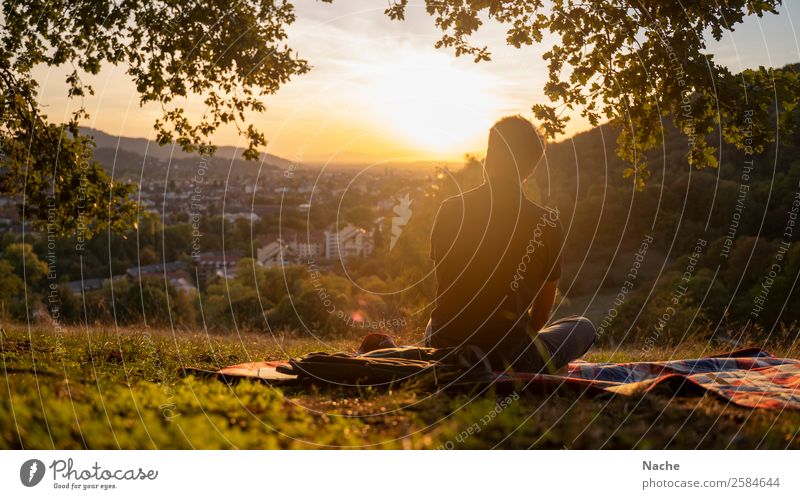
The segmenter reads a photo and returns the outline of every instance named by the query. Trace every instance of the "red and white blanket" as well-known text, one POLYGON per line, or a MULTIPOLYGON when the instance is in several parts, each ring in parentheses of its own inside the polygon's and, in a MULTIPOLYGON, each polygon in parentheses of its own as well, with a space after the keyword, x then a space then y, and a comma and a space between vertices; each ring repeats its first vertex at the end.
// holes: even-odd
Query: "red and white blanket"
MULTIPOLYGON (((739 406, 751 408, 800 410, 800 360, 775 357, 763 350, 748 349, 702 358, 652 362, 610 363, 588 363, 579 361, 570 364, 566 374, 555 375, 527 373, 498 373, 489 383, 501 385, 521 385, 525 389, 549 390, 567 386, 589 393, 609 392, 627 395, 634 395, 656 391, 676 395, 694 395, 710 392, 739 406)), ((278 369, 288 366, 288 362, 269 361, 241 364, 225 367, 214 373, 225 378, 254 378, 277 384, 296 381, 296 376, 281 373, 278 369)))
POLYGON ((678 394, 692 389, 711 392, 740 406, 752 408, 800 410, 800 360, 774 357, 767 352, 755 348, 702 358, 658 362, 610 363, 586 363, 578 362, 570 364, 568 373, 563 377, 564 381, 578 380, 582 383, 590 382, 608 391, 625 394, 635 394, 660 389, 678 394))

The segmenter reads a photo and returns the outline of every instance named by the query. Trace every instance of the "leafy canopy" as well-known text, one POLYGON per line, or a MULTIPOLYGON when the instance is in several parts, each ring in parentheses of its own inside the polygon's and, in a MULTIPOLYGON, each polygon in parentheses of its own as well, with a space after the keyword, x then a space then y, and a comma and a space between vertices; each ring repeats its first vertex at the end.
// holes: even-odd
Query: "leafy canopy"
MULTIPOLYGON (((507 26, 507 43, 517 48, 546 42, 550 45, 544 56, 550 72, 543 93, 553 104, 536 104, 532 111, 550 138, 564 131, 569 118, 563 111, 576 110, 594 126, 604 118, 620 130, 618 154, 632 165, 626 172, 641 189, 648 175, 645 154, 662 144, 664 119, 670 119, 687 138, 689 164, 700 168, 717 166, 713 134, 720 133, 723 140, 751 154, 758 154, 781 133, 792 133, 795 123, 792 114, 800 96, 800 78, 795 71, 761 67, 734 75, 705 52, 707 34, 719 41, 726 31, 731 31, 748 15, 775 13, 782 0, 699 0, 687 2, 661 0, 425 0, 426 9, 443 33, 435 47, 453 48, 457 56, 471 56, 477 62, 491 59, 488 47, 471 45, 470 40, 488 17, 507 26)), ((402 21, 409 1, 399 0, 385 10, 388 17, 402 21)))
MULTIPOLYGON (((286 0, 203 1, 155 0, 151 2, 87 0, 19 0, 3 3, 0 30, 0 194, 22 197, 23 216, 57 234, 76 234, 87 238, 106 228, 127 229, 136 216, 131 186, 114 182, 91 157, 92 141, 79 133, 78 123, 89 115, 81 105, 63 125, 51 122, 37 103, 38 85, 32 73, 35 68, 69 66, 67 97, 79 99, 94 92, 82 77, 98 74, 105 65, 123 66, 136 85, 140 104, 157 103, 162 111, 155 124, 160 144, 175 142, 186 151, 214 152, 210 138, 219 127, 232 123, 249 142, 243 156, 253 160, 266 140, 247 114, 266 110, 261 98, 275 92, 293 76, 307 72, 310 66, 285 44, 285 28, 295 20, 294 6, 286 0), (191 118, 182 106, 188 98, 199 96, 207 108, 201 118, 191 118)), ((550 137, 564 131, 568 118, 563 111, 576 109, 594 125, 605 118, 621 130, 618 153, 633 165, 627 172, 641 188, 648 175, 645 153, 661 144, 664 118, 670 118, 687 137, 690 164, 700 167, 717 166, 711 135, 718 130, 723 140, 758 154, 781 133, 793 131, 792 115, 800 94, 800 79, 794 71, 763 68, 733 74, 706 53, 705 32, 717 39, 750 14, 774 13, 781 0, 699 0, 694 2, 597 0, 425 0, 426 8, 444 34, 437 44, 482 62, 492 56, 486 47, 471 46, 469 39, 489 17, 508 26, 507 42, 516 47, 555 39, 544 58, 549 61, 549 79, 543 91, 553 104, 537 104, 532 111, 550 137)), ((398 0, 385 11, 391 19, 403 19, 408 1, 398 0)))
POLYGON ((310 66, 285 45, 285 28, 295 20, 293 5, 286 0, 206 1, 159 0, 143 2, 132 0, 18 0, 3 3, 0 40, 0 194, 23 197, 23 215, 59 234, 77 234, 88 237, 109 226, 121 229, 129 227, 136 211, 129 186, 113 182, 91 157, 92 141, 79 133, 78 122, 89 116, 81 105, 64 125, 51 123, 37 102, 38 85, 31 72, 37 67, 71 67, 66 80, 69 99, 93 94, 93 88, 81 78, 98 74, 106 64, 124 67, 136 86, 140 104, 157 103, 163 112, 154 124, 161 145, 174 141, 188 153, 199 149, 212 154, 214 149, 208 138, 221 126, 232 123, 249 142, 243 156, 250 159, 258 158, 258 148, 266 144, 265 136, 248 120, 247 113, 265 111, 260 97, 273 93, 294 75, 307 72, 310 66), (191 118, 181 105, 191 96, 200 96, 206 108, 200 119, 191 118))

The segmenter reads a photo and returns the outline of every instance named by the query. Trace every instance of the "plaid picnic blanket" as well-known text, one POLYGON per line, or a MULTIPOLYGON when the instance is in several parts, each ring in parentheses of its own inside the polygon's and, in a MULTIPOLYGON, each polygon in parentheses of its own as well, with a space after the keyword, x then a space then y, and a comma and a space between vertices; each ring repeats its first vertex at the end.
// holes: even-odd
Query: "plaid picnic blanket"
MULTIPOLYGON (((514 387, 522 384, 525 390, 550 391, 566 387, 588 394, 609 393, 633 395, 657 392, 673 395, 697 395, 712 393, 736 405, 749 408, 800 410, 800 360, 775 357, 768 352, 758 349, 747 349, 703 358, 653 362, 609 363, 589 363, 577 361, 570 364, 566 374, 559 375, 528 373, 495 373, 494 377, 479 383, 469 379, 458 381, 449 380, 439 389, 456 388, 479 384, 514 387)), ((184 374, 211 375, 227 380, 245 378, 258 379, 271 384, 314 382, 308 379, 303 380, 285 371, 292 366, 286 361, 265 361, 228 366, 216 371, 184 368, 184 374)))
POLYGON ((587 384, 605 391, 630 395, 658 390, 674 394, 684 394, 710 392, 740 406, 751 408, 800 410, 800 360, 773 357, 769 352, 757 349, 748 349, 703 358, 655 362, 609 363, 594 363, 576 362, 570 364, 566 375, 560 377, 564 383, 587 384))

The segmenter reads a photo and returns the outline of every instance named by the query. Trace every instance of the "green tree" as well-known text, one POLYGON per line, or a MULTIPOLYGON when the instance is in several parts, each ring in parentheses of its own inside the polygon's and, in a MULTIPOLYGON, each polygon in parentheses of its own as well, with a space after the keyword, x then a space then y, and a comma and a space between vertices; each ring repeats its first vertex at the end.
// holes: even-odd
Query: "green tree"
POLYGON ((255 283, 256 274, 261 271, 252 258, 243 258, 237 263, 235 275, 232 279, 227 280, 219 278, 209 284, 203 306, 205 319, 209 325, 220 327, 236 327, 248 330, 266 330, 264 308, 270 308, 272 304, 266 296, 259 296, 255 283))
MULTIPOLYGON (((477 62, 491 59, 488 47, 471 45, 470 37, 478 31, 487 17, 507 26, 507 43, 517 48, 553 39, 543 58, 549 62, 544 94, 553 104, 536 104, 532 110, 548 137, 563 132, 569 119, 564 110, 577 110, 595 126, 604 118, 620 130, 617 153, 631 165, 626 171, 640 189, 649 175, 646 153, 662 144, 665 118, 670 119, 686 137, 689 146, 688 161, 699 168, 718 166, 709 135, 718 131, 726 142, 756 155, 777 138, 776 127, 784 136, 796 127, 793 112, 800 97, 800 78, 794 68, 775 69, 762 67, 736 74, 716 63, 707 50, 706 32, 718 41, 748 15, 774 14, 782 0, 745 0, 677 2, 669 0, 645 2, 638 0, 457 0, 425 0, 426 9, 443 33, 435 46, 453 48, 457 56, 469 55, 477 62)), ((390 19, 403 20, 409 0, 398 0, 385 10, 390 19)))
POLYGON ((24 291, 24 284, 21 278, 14 274, 14 270, 12 264, 6 260, 0 260, 0 318, 6 318, 15 310, 24 291))
POLYGON ((87 312, 90 322, 108 323, 112 322, 125 325, 136 324, 144 324, 161 327, 178 326, 194 326, 196 317, 193 299, 176 290, 172 283, 165 283, 163 277, 155 276, 145 276, 137 281, 119 280, 107 283, 101 291, 94 291, 86 294, 87 312))
MULTIPOLYGON (((79 296, 74 293, 65 283, 58 287, 58 319, 61 323, 68 324, 75 324, 80 323, 84 318, 83 311, 83 303, 79 296)), ((54 310, 51 309, 51 315, 54 315, 54 310)))
POLYGON ((372 209, 368 206, 361 205, 357 205, 346 210, 343 215, 344 221, 346 222, 362 228, 371 229, 374 225, 375 216, 372 209))
POLYGON ((3 253, 4 259, 11 263, 14 272, 18 277, 23 278, 31 287, 36 288, 48 271, 48 267, 46 263, 41 261, 34 251, 31 245, 27 243, 14 243, 7 246, 3 253))
POLYGON ((247 120, 247 113, 265 110, 261 97, 273 93, 293 76, 308 71, 309 65, 284 44, 285 28, 295 20, 294 6, 286 0, 248 0, 237 2, 210 0, 205 2, 156 0, 151 2, 87 0, 25 0, 3 3, 0 30, 0 152, 0 194, 25 196, 24 216, 41 224, 49 223, 59 234, 78 233, 87 238, 107 227, 128 228, 136 213, 129 186, 111 181, 97 162, 91 160, 92 140, 79 132, 78 123, 89 115, 80 105, 64 125, 51 122, 37 102, 38 85, 32 73, 35 67, 73 67, 66 79, 68 98, 81 98, 94 92, 84 77, 98 74, 105 65, 124 66, 138 89, 140 104, 157 103, 163 110, 155 125, 161 145, 174 141, 186 151, 214 151, 208 139, 222 125, 233 124, 249 143, 243 156, 252 160, 266 141, 264 135, 247 120), (198 120, 188 115, 181 103, 191 97, 199 98, 207 108, 198 120))

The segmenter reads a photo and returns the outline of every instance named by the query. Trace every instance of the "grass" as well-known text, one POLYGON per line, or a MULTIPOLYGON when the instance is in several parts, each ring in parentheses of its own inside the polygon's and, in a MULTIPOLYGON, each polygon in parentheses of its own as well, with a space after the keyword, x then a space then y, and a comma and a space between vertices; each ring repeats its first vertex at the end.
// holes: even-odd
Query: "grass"
MULTIPOLYGON (((261 334, 222 335, 108 328, 70 329, 58 332, 14 326, 2 340, 0 373, 4 379, 0 401, 0 447, 18 449, 180 449, 367 448, 431 449, 438 448, 610 448, 614 449, 691 448, 799 448, 800 413, 741 409, 713 397, 683 398, 651 394, 642 398, 615 396, 590 397, 567 393, 541 394, 525 392, 440 394, 422 393, 408 389, 276 388, 248 381, 231 386, 216 381, 179 376, 180 365, 212 369, 239 362, 284 358, 316 350, 353 350, 358 340, 336 340, 327 344, 288 337, 277 340, 261 334)), ((589 361, 643 360, 639 349, 595 350, 586 356, 589 361)), ((701 343, 647 352, 650 358, 677 358, 709 353, 701 343)), ((796 357, 799 352, 773 347, 773 353, 796 357)))

